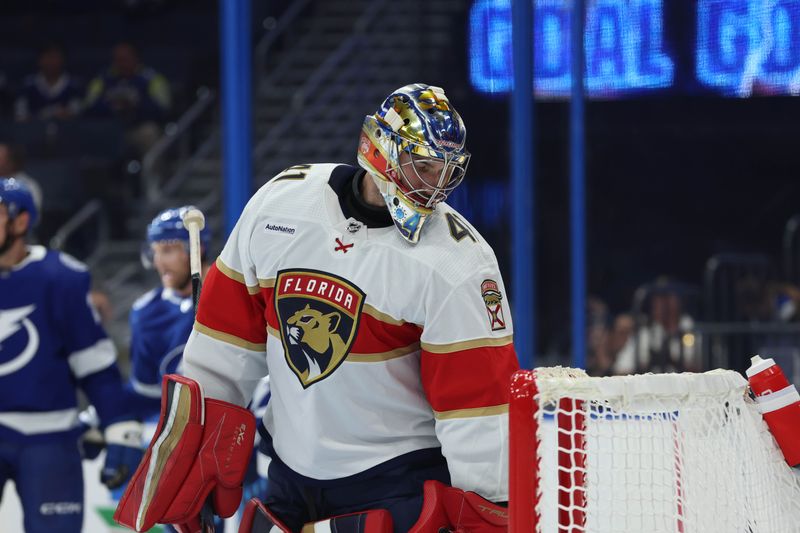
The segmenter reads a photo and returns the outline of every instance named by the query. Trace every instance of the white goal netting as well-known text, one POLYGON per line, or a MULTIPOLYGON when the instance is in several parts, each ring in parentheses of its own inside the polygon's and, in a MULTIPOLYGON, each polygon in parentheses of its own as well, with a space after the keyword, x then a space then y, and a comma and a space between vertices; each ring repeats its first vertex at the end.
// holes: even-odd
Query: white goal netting
POLYGON ((746 394, 746 380, 735 372, 719 370, 701 374, 673 374, 591 378, 576 370, 557 368, 536 371, 534 430, 536 437, 530 453, 538 454, 538 486, 530 501, 534 502, 538 519, 537 532, 578 532, 759 533, 800 532, 800 478, 785 462, 754 404, 746 394))

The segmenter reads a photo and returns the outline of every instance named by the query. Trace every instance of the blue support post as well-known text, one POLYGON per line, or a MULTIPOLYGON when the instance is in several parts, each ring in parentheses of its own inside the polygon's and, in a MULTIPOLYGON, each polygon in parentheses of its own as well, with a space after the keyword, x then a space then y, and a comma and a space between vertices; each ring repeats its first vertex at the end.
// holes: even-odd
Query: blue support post
POLYGON ((584 21, 585 17, 584 0, 573 0, 571 35, 571 69, 572 75, 570 113, 570 225, 571 247, 571 302, 572 324, 572 366, 585 369, 586 361, 586 260, 585 212, 586 208, 585 191, 585 127, 584 104, 585 91, 584 86, 584 21))
POLYGON ((230 234, 251 194, 252 182, 252 170, 251 155, 252 151, 251 114, 251 41, 250 0, 219 0, 221 27, 221 41, 222 77, 221 82, 223 125, 222 143, 224 166, 224 218, 226 235, 230 234))
POLYGON ((535 286, 535 238, 534 184, 533 93, 533 0, 512 0, 512 20, 513 86, 511 108, 512 180, 512 281, 513 285, 512 298, 515 325, 514 340, 521 368, 533 368, 536 345, 535 286))

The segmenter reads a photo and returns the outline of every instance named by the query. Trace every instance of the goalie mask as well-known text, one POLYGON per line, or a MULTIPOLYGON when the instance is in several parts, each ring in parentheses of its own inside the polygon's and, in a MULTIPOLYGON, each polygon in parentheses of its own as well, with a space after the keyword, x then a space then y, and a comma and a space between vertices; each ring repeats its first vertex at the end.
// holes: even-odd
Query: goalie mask
POLYGON ((418 83, 405 86, 393 92, 374 115, 368 115, 364 120, 358 150, 358 162, 374 179, 388 207, 391 217, 403 237, 411 243, 417 243, 424 223, 437 204, 445 199, 463 181, 470 155, 465 148, 466 129, 460 116, 450 104, 441 88, 418 83))
MULTIPOLYGON (((141 259, 145 268, 153 268, 153 255, 152 244, 159 242, 179 242, 184 244, 187 254, 189 253, 189 233, 183 223, 183 215, 195 206, 182 206, 184 207, 166 209, 155 216, 147 227, 147 235, 146 242, 142 244, 141 259)), ((206 225, 200 232, 200 239, 202 255, 207 251, 210 240, 210 230, 206 225)))

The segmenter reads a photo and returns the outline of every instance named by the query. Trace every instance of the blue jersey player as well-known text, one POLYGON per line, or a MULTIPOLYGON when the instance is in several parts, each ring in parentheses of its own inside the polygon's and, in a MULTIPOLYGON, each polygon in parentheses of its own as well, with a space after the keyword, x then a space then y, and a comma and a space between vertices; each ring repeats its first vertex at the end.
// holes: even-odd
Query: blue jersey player
MULTIPOLYGON (((147 241, 141 258, 146 267, 154 267, 162 284, 139 297, 132 307, 129 317, 131 336, 130 354, 131 370, 126 389, 130 404, 139 418, 144 421, 144 446, 149 441, 156 429, 161 404, 161 382, 163 375, 178 372, 184 347, 194 324, 194 315, 189 257, 189 232, 183 227, 182 216, 191 206, 165 209, 155 217, 147 227, 147 241)), ((210 239, 210 233, 207 227, 200 231, 201 255, 204 258, 210 239)), ((122 495, 119 489, 113 493, 115 499, 122 495)), ((169 526, 165 526, 167 531, 175 531, 169 526)))
MULTIPOLYGON (((131 332, 131 375, 127 388, 134 396, 138 414, 145 422, 146 442, 156 427, 160 410, 162 376, 169 373, 180 373, 181 355, 194 325, 194 315, 189 257, 189 233, 183 226, 182 217, 192 206, 167 209, 156 215, 147 228, 147 240, 142 259, 146 266, 152 266, 159 275, 161 286, 148 291, 134 303, 129 317, 131 332)), ((265 489, 267 457, 255 451, 245 483, 245 501, 251 497, 262 497, 265 489)), ((266 377, 255 391, 251 410, 262 415, 269 398, 269 386, 266 377)), ((205 260, 210 241, 210 233, 207 226, 200 233, 201 257, 205 260)))
MULTIPOLYGON (((184 346, 192 330, 194 317, 188 247, 190 233, 183 227, 182 216, 191 206, 164 210, 158 214, 147 227, 147 242, 143 257, 145 263, 154 267, 161 279, 161 286, 146 293, 134 303, 129 319, 131 331, 131 373, 128 388, 134 394, 137 411, 143 420, 153 419, 153 430, 160 410, 161 382, 163 375, 178 372, 184 346)), ((210 239, 209 229, 205 228, 200 233, 201 255, 205 255, 210 239)))
POLYGON ((79 430, 76 388, 80 387, 96 407, 107 446, 106 461, 100 479, 111 488, 119 486, 132 474, 141 458, 140 441, 141 426, 133 418, 123 399, 121 377, 117 366, 115 349, 100 324, 99 317, 89 301, 90 275, 83 264, 68 255, 38 246, 27 245, 26 236, 37 220, 37 211, 30 191, 16 179, 0 178, 0 492, 7 480, 13 480, 23 506, 24 526, 27 533, 74 533, 81 530, 83 517, 83 483, 80 453, 76 442, 79 430))

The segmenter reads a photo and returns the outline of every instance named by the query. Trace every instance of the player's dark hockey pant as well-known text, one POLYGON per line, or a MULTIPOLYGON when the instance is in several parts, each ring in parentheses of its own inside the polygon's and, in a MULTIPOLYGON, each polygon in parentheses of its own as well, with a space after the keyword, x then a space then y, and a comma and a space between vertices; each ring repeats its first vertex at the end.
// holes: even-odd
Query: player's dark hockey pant
MULTIPOLYGON (((81 531, 83 516, 83 477, 80 457, 75 435, 53 441, 42 442, 38 439, 23 443, 0 441, 0 492, 8 480, 13 480, 23 506, 25 533, 75 533, 81 531)), ((0 531, 10 531, 17 525, 11 524, 1 524, 0 531)))
POLYGON ((445 460, 438 449, 429 449, 406 454, 352 477, 329 481, 310 480, 299 475, 274 458, 269 467, 269 480, 265 503, 290 529, 299 531, 305 523, 354 512, 376 509, 386 509, 391 513, 396 533, 407 532, 418 519, 423 504, 423 485, 426 480, 433 479, 449 484, 450 479, 445 460))

